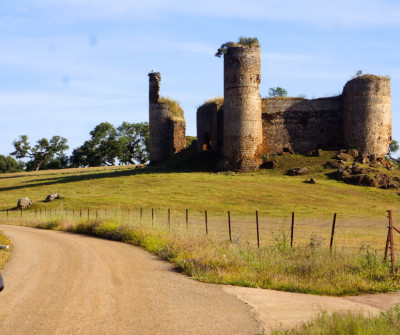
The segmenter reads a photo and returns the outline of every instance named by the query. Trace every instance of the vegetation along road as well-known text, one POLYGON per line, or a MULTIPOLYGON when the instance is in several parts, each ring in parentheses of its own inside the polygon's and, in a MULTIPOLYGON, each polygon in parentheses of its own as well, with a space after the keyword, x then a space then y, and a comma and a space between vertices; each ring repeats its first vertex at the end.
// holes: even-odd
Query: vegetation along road
POLYGON ((378 297, 338 298, 286 293, 266 290, 199 283, 175 272, 172 266, 139 248, 121 243, 79 235, 23 227, 2 225, 0 229, 10 237, 14 246, 13 256, 3 272, 6 289, 0 294, 0 334, 255 334, 269 331, 280 326, 289 327, 313 317, 320 311, 332 312, 341 310, 364 311, 376 314, 400 301, 399 295, 386 295, 384 302, 378 297))

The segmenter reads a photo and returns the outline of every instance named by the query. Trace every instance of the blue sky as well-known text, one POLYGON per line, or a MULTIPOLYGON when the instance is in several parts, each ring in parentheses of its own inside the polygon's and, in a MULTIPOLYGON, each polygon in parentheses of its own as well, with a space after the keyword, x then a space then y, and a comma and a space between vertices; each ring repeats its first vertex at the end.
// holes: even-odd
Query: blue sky
POLYGON ((66 137, 72 150, 89 138, 89 133, 99 122, 108 121, 118 127, 123 121, 136 122, 148 121, 148 73, 153 69, 162 72, 161 94, 176 98, 184 108, 188 135, 196 135, 196 110, 206 99, 223 95, 223 60, 213 56, 217 49, 224 42, 235 41, 241 36, 258 37, 262 48, 262 72, 261 95, 267 95, 270 87, 281 86, 288 90, 290 97, 305 94, 309 99, 339 94, 347 81, 358 71, 391 77, 393 130, 393 138, 400 141, 400 3, 394 0, 276 1, 263 0, 227 1, 113 0, 0 0, 0 113, 0 154, 9 154, 13 149, 12 143, 19 135, 27 134, 32 144, 39 138, 57 135, 66 137))

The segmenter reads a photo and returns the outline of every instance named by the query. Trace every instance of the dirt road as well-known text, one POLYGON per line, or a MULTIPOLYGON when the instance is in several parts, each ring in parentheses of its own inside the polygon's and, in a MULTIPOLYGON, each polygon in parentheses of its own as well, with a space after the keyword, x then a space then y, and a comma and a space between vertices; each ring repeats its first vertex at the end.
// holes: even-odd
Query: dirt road
POLYGON ((170 264, 162 261, 141 249, 121 243, 66 233, 2 225, 0 229, 12 239, 15 248, 12 259, 3 272, 6 289, 0 295, 0 334, 217 334, 248 334, 267 333, 281 325, 286 328, 316 316, 321 311, 330 312, 344 310, 377 314, 387 308, 400 303, 400 294, 343 298, 325 297, 297 294, 267 290, 202 284, 175 272, 170 264))
POLYGON ((13 226, 0 226, 1 230, 12 239, 15 248, 10 262, 2 273, 6 287, 0 294, 0 334, 172 334, 255 334, 261 331, 260 324, 251 308, 231 294, 224 292, 221 286, 203 284, 192 280, 175 272, 170 264, 160 260, 141 249, 121 243, 60 232, 42 230, 13 226))

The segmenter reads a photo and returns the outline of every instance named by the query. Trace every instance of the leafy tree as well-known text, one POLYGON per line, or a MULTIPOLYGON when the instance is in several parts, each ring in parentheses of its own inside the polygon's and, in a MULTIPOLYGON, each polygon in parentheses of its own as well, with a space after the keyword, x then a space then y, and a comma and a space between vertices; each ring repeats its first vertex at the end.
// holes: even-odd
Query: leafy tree
POLYGON ((121 153, 119 157, 120 162, 124 164, 133 164, 136 162, 142 164, 149 160, 149 125, 147 122, 137 123, 133 123, 123 122, 122 125, 117 128, 118 130, 119 139, 121 146, 121 153))
POLYGON ((14 145, 15 151, 10 154, 18 158, 31 158, 32 165, 36 171, 39 170, 43 163, 47 162, 51 159, 56 155, 62 153, 70 147, 67 144, 67 139, 59 136, 54 136, 49 140, 45 138, 38 140, 36 146, 31 146, 28 141, 28 135, 21 135, 19 140, 14 140, 13 145, 14 145))
POLYGON ((0 155, 0 173, 7 173, 18 172, 23 170, 25 164, 21 161, 16 161, 13 157, 9 156, 0 155))
POLYGON ((270 88, 269 91, 269 96, 272 97, 286 97, 288 94, 287 90, 282 88, 278 86, 279 87, 270 88))
POLYGON ((392 157, 391 155, 395 153, 399 150, 400 147, 398 141, 394 140, 393 139, 389 145, 389 147, 387 155, 391 160, 398 162, 399 160, 392 157))
POLYGON ((70 160, 73 166, 103 166, 105 165, 110 166, 115 165, 115 161, 121 154, 121 144, 119 140, 117 131, 111 123, 103 122, 98 125, 90 132, 91 138, 90 140, 84 142, 83 146, 74 149, 70 160))

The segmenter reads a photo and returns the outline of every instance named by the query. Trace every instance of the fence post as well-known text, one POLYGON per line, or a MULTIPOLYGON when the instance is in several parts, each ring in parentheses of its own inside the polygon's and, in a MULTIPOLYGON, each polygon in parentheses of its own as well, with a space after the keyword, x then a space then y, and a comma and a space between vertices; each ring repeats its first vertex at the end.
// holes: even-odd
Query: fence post
POLYGON ((334 234, 335 229, 336 219, 337 214, 335 212, 334 215, 333 221, 331 234, 330 245, 330 251, 332 251, 333 244, 334 234))
POLYGON ((229 240, 232 241, 231 232, 231 222, 230 215, 230 211, 228 211, 228 219, 229 235, 229 240))
POLYGON ((395 253, 394 246, 393 231, 392 212, 391 210, 388 211, 389 217, 389 236, 390 240, 391 258, 391 269, 392 267, 391 273, 394 274, 395 270, 395 253))
POLYGON ((152 227, 154 224, 154 210, 152 207, 151 211, 152 223, 152 227))
POLYGON ((82 216, 82 209, 80 209, 80 219, 82 216))
POLYGON ((294 226, 294 212, 292 212, 292 216, 291 231, 291 238, 290 247, 293 247, 293 242, 294 226))
POLYGON ((256 211, 256 222, 257 238, 257 244, 258 248, 260 247, 259 234, 259 222, 258 215, 258 211, 256 211))
POLYGON ((98 218, 98 209, 96 207, 96 221, 98 218))
POLYGON ((140 225, 142 222, 142 213, 143 215, 142 211, 143 212, 141 207, 140 210, 140 225))
POLYGON ((21 219, 23 215, 22 212, 22 207, 20 210, 21 214, 21 219))
POLYGON ((186 228, 188 231, 188 209, 186 209, 186 228))
POLYGON ((208 235, 208 221, 207 210, 205 210, 205 223, 206 235, 208 235))
POLYGON ((9 216, 9 210, 7 208, 6 213, 7 211, 7 219, 9 216))
POLYGON ((170 216, 170 209, 168 209, 168 226, 170 229, 170 221, 171 223, 170 216))
POLYGON ((87 217, 89 221, 90 216, 90 212, 89 207, 87 211, 87 217))

